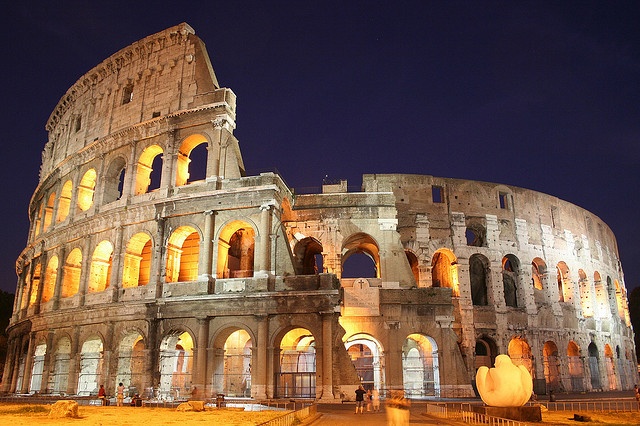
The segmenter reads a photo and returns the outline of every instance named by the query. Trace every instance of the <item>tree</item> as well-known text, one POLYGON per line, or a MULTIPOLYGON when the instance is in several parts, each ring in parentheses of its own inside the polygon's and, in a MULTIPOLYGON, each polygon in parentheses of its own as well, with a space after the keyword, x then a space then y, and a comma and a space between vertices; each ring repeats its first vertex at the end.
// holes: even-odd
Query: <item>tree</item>
POLYGON ((640 363, 640 353, 638 350, 640 347, 640 287, 635 287, 631 292, 628 297, 629 297, 629 313, 632 326, 635 331, 634 336, 634 341, 636 348, 636 354, 638 363, 640 363))

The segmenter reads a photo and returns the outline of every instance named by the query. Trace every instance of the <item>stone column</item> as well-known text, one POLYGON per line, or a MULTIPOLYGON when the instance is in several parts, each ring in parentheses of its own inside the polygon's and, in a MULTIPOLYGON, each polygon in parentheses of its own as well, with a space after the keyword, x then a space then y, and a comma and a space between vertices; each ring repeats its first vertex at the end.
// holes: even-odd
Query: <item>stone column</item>
POLYGON ((175 169, 178 153, 176 152, 178 148, 175 148, 175 131, 173 130, 167 131, 167 137, 166 135, 167 142, 163 156, 163 168, 161 176, 160 188, 167 188, 170 194, 175 186, 176 177, 175 173, 175 169))
MULTIPOLYGON (((59 252, 59 256, 58 269, 56 277, 56 281, 54 289, 53 302, 53 310, 57 310, 59 308, 60 296, 63 281, 63 277, 65 272, 66 257, 66 250, 64 246, 62 246, 59 252)), ((46 275, 46 267, 45 269, 45 277, 46 275)))
POLYGON ((270 238, 272 218, 272 204, 266 203, 260 206, 261 213, 259 243, 259 250, 257 258, 256 272, 255 276, 269 276, 270 272, 270 238))
POLYGON ((113 341, 115 325, 113 321, 109 321, 106 323, 107 331, 104 337, 103 348, 103 355, 102 372, 98 372, 102 377, 102 383, 98 383, 98 387, 101 384, 106 384, 108 389, 111 383, 115 373, 117 376, 117 358, 115 364, 113 361, 113 354, 120 352, 115 350, 114 346, 117 346, 117 342, 113 341))
POLYGON ((42 294, 44 287, 44 283, 46 274, 47 262, 47 254, 44 248, 44 243, 43 241, 42 253, 39 260, 40 262, 40 276, 37 290, 36 299, 34 306, 34 314, 36 315, 40 313, 41 304, 42 300, 42 294))
POLYGON ((159 363, 159 347, 157 334, 159 325, 157 319, 150 319, 148 322, 148 329, 147 334, 148 344, 144 352, 145 353, 144 376, 147 387, 152 387, 155 389, 159 387, 160 380, 159 363))
POLYGON ((193 382, 193 386, 196 386, 200 390, 200 395, 204 398, 206 394, 207 351, 209 332, 209 318, 197 318, 198 326, 198 336, 196 350, 194 354, 195 356, 193 382))
POLYGON ((84 238, 84 246, 82 250, 82 262, 80 279, 78 292, 79 306, 84 306, 85 302, 85 298, 87 293, 90 279, 93 254, 91 251, 92 243, 94 239, 94 235, 90 235, 84 238))
POLYGON ((200 272, 200 280, 212 282, 213 243, 215 223, 215 211, 209 210, 204 212, 205 217, 204 230, 201 254, 202 262, 199 263, 202 265, 200 272))
MULTIPOLYGON (((23 295, 24 290, 25 292, 25 274, 23 266, 21 264, 21 271, 19 274, 16 287, 17 291, 14 300, 13 306, 12 317, 11 321, 12 323, 16 322, 21 315, 21 302, 23 295)), ((30 264, 29 266, 30 270, 32 269, 30 264)), ((31 276, 30 272, 28 275, 31 276)))
POLYGON ((256 352, 256 358, 252 365, 252 397, 257 400, 267 399, 266 389, 267 381, 268 362, 267 357, 268 335, 268 315, 260 315, 256 316, 258 329, 257 338, 257 342, 255 342, 256 352))
POLYGON ((78 376, 80 361, 81 354, 78 352, 80 335, 80 330, 79 326, 75 326, 71 342, 68 377, 67 384, 67 389, 66 393, 72 395, 76 394, 77 390, 78 380, 78 376))
POLYGON ((403 343, 401 337, 400 322, 391 320, 392 321, 385 321, 385 327, 388 331, 388 346, 385 351, 386 375, 386 385, 389 390, 398 390, 403 389, 402 355, 402 345, 403 343))
POLYGON ((114 250, 112 256, 111 275, 109 279, 110 286, 112 287, 111 292, 112 290, 111 298, 112 302, 117 302, 120 298, 122 286, 122 260, 127 248, 122 244, 123 236, 123 227, 118 225, 115 229, 115 235, 114 250))
POLYGON ((47 335, 46 346, 46 350, 43 363, 44 365, 42 376, 42 383, 40 392, 44 394, 50 393, 48 388, 49 382, 49 378, 50 372, 53 367, 51 364, 54 347, 53 349, 54 331, 49 331, 47 335))
POLYGON ((17 392, 17 384, 19 377, 19 372, 20 360, 22 356, 23 338, 24 338, 23 334, 16 339, 14 353, 12 373, 10 384, 10 392, 13 393, 17 392))
POLYGON ((336 398, 333 393, 333 330, 334 312, 321 312, 322 318, 322 389, 321 400, 326 401, 332 401, 336 398))
POLYGON ((157 225, 155 244, 153 250, 153 258, 150 282, 149 284, 155 285, 155 297, 158 298, 162 297, 162 292, 164 280, 163 273, 165 266, 163 263, 164 243, 165 245, 164 236, 165 218, 157 217, 156 220, 156 227, 157 225))
POLYGON ((29 390, 31 379, 34 353, 35 349, 35 333, 31 332, 28 336, 29 340, 27 352, 25 362, 22 385, 20 391, 21 393, 25 394, 29 392, 29 390))

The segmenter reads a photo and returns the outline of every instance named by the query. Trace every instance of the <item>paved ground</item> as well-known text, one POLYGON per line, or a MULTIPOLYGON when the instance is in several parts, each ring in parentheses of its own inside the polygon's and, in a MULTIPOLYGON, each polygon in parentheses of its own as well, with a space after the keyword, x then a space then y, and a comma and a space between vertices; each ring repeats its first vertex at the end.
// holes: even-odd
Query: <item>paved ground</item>
MULTIPOLYGON (((307 421, 304 425, 321 426, 384 426, 389 425, 383 402, 380 413, 366 412, 362 414, 355 414, 355 403, 349 402, 341 404, 318 404, 318 415, 314 418, 307 421)), ((413 401, 411 406, 409 423, 417 425, 463 425, 465 424, 426 415, 426 401, 413 401)), ((571 394, 556 394, 556 401, 562 401, 579 400, 634 399, 634 391, 581 393, 571 394)), ((433 399, 433 402, 442 402, 446 401, 467 402, 482 404, 481 399, 433 399)), ((543 404, 548 401, 548 396, 540 396, 537 401, 543 404)))

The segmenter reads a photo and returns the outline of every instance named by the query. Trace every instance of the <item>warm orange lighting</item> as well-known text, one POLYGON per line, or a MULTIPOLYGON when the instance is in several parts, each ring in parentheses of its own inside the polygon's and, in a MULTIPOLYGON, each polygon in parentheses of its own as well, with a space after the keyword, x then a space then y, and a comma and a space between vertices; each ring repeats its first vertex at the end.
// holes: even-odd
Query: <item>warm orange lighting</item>
POLYGON ((178 282, 193 281, 197 279, 198 273, 199 245, 199 234, 195 229, 189 226, 183 226, 176 229, 168 240, 167 249, 166 282, 178 282))
POLYGON ((58 203, 58 206, 56 222, 61 222, 65 220, 69 214, 71 202, 72 190, 73 186, 71 180, 67 180, 63 186, 58 203))
POLYGON ((95 169, 92 168, 86 171, 78 187, 78 195, 77 202, 78 206, 82 211, 86 211, 92 206, 95 189, 97 175, 95 169))
POLYGON ((151 183, 151 175, 153 162, 156 157, 157 156, 163 153, 163 149, 158 145, 151 145, 144 150, 141 155, 137 167, 135 189, 135 195, 139 195, 147 192, 151 183))
POLYGON ((178 152, 176 167, 176 186, 179 186, 187 184, 190 176, 189 169, 189 165, 191 161, 190 157, 192 150, 201 144, 206 144, 207 142, 204 136, 195 133, 184 140, 178 152))

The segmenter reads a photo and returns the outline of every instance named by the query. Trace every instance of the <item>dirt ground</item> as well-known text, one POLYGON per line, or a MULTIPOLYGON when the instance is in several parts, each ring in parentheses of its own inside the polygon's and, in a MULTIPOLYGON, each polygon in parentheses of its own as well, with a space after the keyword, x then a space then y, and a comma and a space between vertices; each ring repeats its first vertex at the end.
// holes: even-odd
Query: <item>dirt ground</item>
POLYGON ((43 425, 114 426, 173 425, 188 426, 221 425, 228 426, 251 426, 259 424, 287 413, 283 411, 243 411, 234 408, 224 409, 211 408, 203 412, 179 412, 174 409, 162 408, 99 406, 80 406, 78 411, 80 418, 74 419, 53 419, 48 417, 50 406, 39 405, 0 404, 0 425, 22 426, 43 425))
POLYGON ((640 425, 640 412, 600 412, 580 411, 578 412, 570 411, 543 412, 543 424, 550 424, 556 426, 572 425, 575 426, 593 426, 634 425, 640 425), (587 415, 593 420, 589 422, 581 422, 574 420, 574 414, 587 415))

